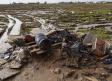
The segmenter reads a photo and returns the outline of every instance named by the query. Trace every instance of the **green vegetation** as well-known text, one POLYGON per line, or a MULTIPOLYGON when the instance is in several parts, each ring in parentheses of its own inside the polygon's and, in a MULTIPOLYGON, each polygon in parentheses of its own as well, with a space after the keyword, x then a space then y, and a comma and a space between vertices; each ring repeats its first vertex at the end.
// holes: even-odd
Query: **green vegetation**
POLYGON ((22 23, 20 31, 20 34, 24 34, 26 32, 27 33, 31 33, 29 32, 33 29, 31 28, 37 28, 41 26, 41 23, 37 21, 30 23, 24 23, 26 22, 22 23))
MULTIPOLYGON (((31 5, 0 5, 0 12, 3 12, 2 14, 8 14, 6 13, 7 12, 13 16, 19 19, 23 22, 24 22, 21 27, 22 32, 25 33, 26 31, 30 32, 32 30, 28 28, 36 28, 41 26, 41 23, 37 21, 34 20, 32 16, 45 19, 50 19, 50 22, 54 21, 53 24, 58 27, 62 29, 74 30, 76 26, 76 24, 82 24, 80 25, 87 24, 96 24, 107 23, 112 22, 112 3, 107 3, 109 4, 47 4, 31 5), (68 25, 63 23, 75 23, 75 25, 71 26, 70 24, 68 25), (20 10, 24 10, 22 12, 21 14, 21 11, 17 13, 15 12, 20 10), (30 17, 26 15, 22 15, 26 13, 29 15, 31 15, 31 17, 30 17), (61 26, 59 24, 65 24, 61 26), (37 12, 41 11, 40 13, 37 12), (9 11, 6 11, 7 9, 9 11), (35 14, 36 11, 37 13, 35 14), (34 13, 32 13, 33 11, 34 13), (46 11, 48 12, 45 12, 46 11)), ((103 28, 99 28, 91 30, 86 30, 82 28, 79 29, 82 29, 77 32, 81 32, 85 33, 90 32, 94 34, 103 39, 107 39, 110 38, 110 33, 104 33, 108 31, 103 28)), ((8 22, 7 21, 7 20, 3 18, 1 19, 0 17, 0 21, 8 22)))
POLYGON ((61 29, 73 30, 76 28, 74 27, 58 27, 61 29))
MULTIPOLYGON (((107 22, 111 22, 112 20, 112 14, 108 14, 111 13, 112 13, 112 4, 110 3, 106 3, 108 4, 54 4, 56 5, 52 4, 45 4, 39 5, 41 4, 37 5, 0 5, 0 11, 3 12, 8 9, 11 15, 17 15, 17 13, 13 12, 11 13, 10 9, 11 10, 24 10, 31 11, 31 12, 36 10, 45 11, 51 11, 53 12, 55 17, 59 17, 60 18, 56 19, 56 21, 61 22, 71 22, 88 24, 95 23, 102 23, 100 19, 106 19, 105 22, 105 23, 107 22), (62 17, 61 14, 66 14, 67 16, 62 17), (84 23, 84 21, 89 21, 89 23, 84 23), (59 10, 61 9, 61 10, 59 13, 58 10, 59 10), (74 13, 70 12, 73 11, 74 11, 74 13)), ((39 14, 35 16, 37 16, 45 19, 46 18, 51 18, 52 16, 48 13, 44 14, 39 14)), ((30 18, 24 15, 24 17, 22 17, 23 21, 22 19, 23 23, 25 21, 27 21, 23 19, 30 19, 27 22, 33 21, 32 18, 30 18)))
POLYGON ((90 32, 91 33, 102 39, 110 39, 111 38, 111 34, 107 32, 110 32, 108 31, 104 28, 97 28, 95 29, 90 30, 82 29, 81 29, 76 32, 81 32, 86 33, 90 32))
POLYGON ((37 21, 33 22, 24 24, 26 25, 26 28, 36 28, 41 26, 41 23, 37 21))
POLYGON ((8 24, 9 20, 5 17, 0 17, 0 22, 7 22, 8 24))
POLYGON ((32 29, 30 28, 28 28, 28 32, 32 31, 32 29))

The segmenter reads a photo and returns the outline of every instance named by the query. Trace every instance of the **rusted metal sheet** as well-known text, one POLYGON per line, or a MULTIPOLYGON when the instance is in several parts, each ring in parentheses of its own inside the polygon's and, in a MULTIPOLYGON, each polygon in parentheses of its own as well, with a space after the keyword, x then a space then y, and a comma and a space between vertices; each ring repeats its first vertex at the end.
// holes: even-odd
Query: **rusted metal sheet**
POLYGON ((12 76, 16 75, 17 74, 21 72, 17 70, 7 69, 2 69, 0 72, 0 80, 4 80, 11 77, 12 76))

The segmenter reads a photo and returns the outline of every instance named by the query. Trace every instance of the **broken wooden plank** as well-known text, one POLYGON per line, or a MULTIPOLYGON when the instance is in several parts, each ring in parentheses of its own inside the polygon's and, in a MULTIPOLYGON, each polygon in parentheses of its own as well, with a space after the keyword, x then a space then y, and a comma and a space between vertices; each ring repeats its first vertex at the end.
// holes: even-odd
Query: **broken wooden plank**
POLYGON ((85 78, 91 81, 98 81, 95 77, 91 76, 91 77, 86 76, 85 78))
POLYGON ((62 42, 57 43, 51 45, 53 46, 51 47, 62 44, 62 42))
POLYGON ((53 48, 62 48, 62 42, 58 42, 60 43, 56 43, 51 46, 53 48))
POLYGON ((33 42, 27 43, 24 45, 28 46, 28 45, 36 43, 35 41, 33 42))
POLYGON ((41 54, 47 52, 49 50, 39 50, 41 51, 37 51, 36 54, 41 54))
POLYGON ((29 46, 26 48, 30 49, 37 46, 37 44, 29 46))
POLYGON ((40 51, 42 49, 39 48, 37 49, 32 50, 31 49, 30 54, 36 52, 36 51, 40 51))
POLYGON ((106 56, 100 58, 99 60, 102 61, 110 57, 108 56, 110 55, 106 55, 106 56))

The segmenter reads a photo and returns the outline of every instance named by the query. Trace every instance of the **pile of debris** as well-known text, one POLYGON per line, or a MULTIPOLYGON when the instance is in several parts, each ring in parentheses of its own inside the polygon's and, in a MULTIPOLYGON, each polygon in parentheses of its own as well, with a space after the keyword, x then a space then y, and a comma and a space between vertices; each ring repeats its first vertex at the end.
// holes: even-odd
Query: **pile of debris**
MULTIPOLYGON (((25 64, 26 64, 29 62, 28 57, 28 55, 32 55, 31 56, 35 54, 39 55, 40 54, 47 54, 51 53, 52 55, 51 51, 54 49, 60 49, 61 51, 59 57, 57 57, 53 63, 51 64, 53 64, 59 60, 65 58, 70 58, 61 66, 71 68, 76 68, 80 69, 86 67, 89 69, 93 68, 97 68, 97 62, 100 61, 105 64, 111 64, 112 62, 112 55, 109 49, 110 48, 110 44, 104 41, 103 41, 92 34, 90 33, 79 38, 78 38, 76 34, 71 34, 69 31, 65 30, 51 30, 51 31, 44 35, 43 33, 39 33, 37 36, 27 35, 25 37, 23 36, 16 36, 16 38, 11 38, 13 37, 9 36, 9 40, 8 42, 14 47, 10 49, 8 49, 8 51, 1 56, 0 67, 3 70, 0 70, 0 79, 3 80, 9 77, 17 74, 21 71, 17 69, 19 68, 25 64), (9 66, 5 66, 8 62, 9 66)), ((97 81, 99 80, 99 77, 103 76, 106 78, 108 77, 108 74, 102 73, 97 75, 100 76, 98 77, 94 77, 95 73, 82 73, 82 75, 86 77, 84 78, 93 81, 97 81)), ((64 79, 74 74, 74 71, 72 71, 65 75, 63 75, 63 79, 64 79)), ((108 67, 101 67, 108 70, 112 70, 112 68, 108 67)), ((60 68, 56 69, 55 73, 60 73, 60 68)), ((77 79, 78 75, 78 73, 75 78, 73 79, 77 79)), ((45 61, 47 59, 46 57, 45 61)), ((79 79, 81 79, 80 77, 79 79)))

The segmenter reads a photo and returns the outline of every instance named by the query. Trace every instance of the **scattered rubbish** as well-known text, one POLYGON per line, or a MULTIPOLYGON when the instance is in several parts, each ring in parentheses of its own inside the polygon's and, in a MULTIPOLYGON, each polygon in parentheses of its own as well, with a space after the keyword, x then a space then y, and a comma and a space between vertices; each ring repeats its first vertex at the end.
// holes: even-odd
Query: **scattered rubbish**
POLYGON ((78 78, 78 74, 75 74, 77 75, 73 78, 76 79, 78 78))
POLYGON ((110 61, 108 62, 102 62, 105 64, 112 64, 112 62, 110 61))
POLYGON ((49 71, 52 73, 55 71, 52 69, 49 71))
POLYGON ((28 66, 29 70, 33 70, 34 68, 34 66, 30 64, 28 66))
POLYGON ((112 61, 112 58, 108 58, 110 59, 106 59, 105 61, 112 61))
POLYGON ((81 81, 82 81, 82 77, 79 77, 78 80, 81 81))
MULTIPOLYGON (((18 39, 13 38, 11 40, 12 36, 9 36, 9 41, 13 46, 13 48, 8 50, 1 58, 0 60, 1 74, 1 80, 5 80, 4 79, 16 74, 20 72, 21 71, 16 71, 17 68, 18 70, 25 64, 33 62, 32 59, 34 57, 30 57, 30 60, 29 57, 27 54, 33 55, 31 54, 38 54, 36 55, 42 54, 39 56, 43 57, 45 63, 45 61, 48 61, 53 60, 52 63, 53 64, 57 62, 58 61, 62 61, 62 60, 67 58, 67 60, 65 63, 61 63, 62 67, 65 66, 68 68, 79 68, 77 69, 84 68, 88 68, 89 71, 92 68, 97 68, 97 61, 103 61, 100 63, 107 64, 112 64, 112 54, 109 48, 110 48, 110 44, 98 38, 94 35, 90 33, 84 35, 80 38, 78 38, 76 34, 71 33, 67 30, 62 29, 59 29, 55 30, 49 30, 49 32, 47 33, 39 33, 35 36, 31 35, 26 35, 25 37, 21 36, 14 36, 18 39), (8 62, 9 60, 10 64, 10 65, 6 67, 10 69, 7 71, 3 69, 2 65, 8 62), (14 70, 14 72, 10 73, 10 72, 14 70), (3 72, 7 74, 8 75, 3 74, 3 72), (55 58, 50 58, 53 56, 55 58), (45 57, 46 56, 48 57, 45 57), (9 73, 6 73, 7 72, 9 73)), ((92 75, 94 75, 94 73, 87 73, 83 74, 83 73, 81 74, 85 76, 85 78, 80 77, 78 78, 79 73, 75 75, 74 79, 79 79, 77 80, 81 81, 84 79, 94 81, 98 81, 96 77, 92 75)), ((65 74, 64 72, 62 77, 63 79, 71 77, 74 75, 75 71, 74 70, 65 74)), ((32 64, 29 64, 28 67, 29 70, 34 70, 38 71, 41 69, 38 65, 37 67, 32 64)), ((60 74, 61 73, 61 69, 59 68, 55 68, 57 69, 52 69, 49 71, 56 74, 60 74)), ((108 77, 107 74, 103 73, 98 75, 99 78, 99 76, 107 78, 108 77)), ((105 69, 112 70, 112 68, 108 67, 102 67, 105 69)), ((24 76, 28 76, 30 74, 25 72, 24 75, 24 76)), ((52 67, 50 66, 49 66, 48 69, 52 67)), ((48 19, 47 22, 49 22, 48 19)), ((51 79, 50 77, 49 80, 51 79)), ((102 79, 101 77, 100 79, 102 79)), ((43 64, 42 65, 43 67, 43 64)), ((27 78, 28 80, 28 77, 27 78)))
POLYGON ((104 69, 111 70, 112 72, 112 68, 108 67, 103 67, 104 69))
POLYGON ((49 23, 49 19, 46 19, 46 22, 49 23))
POLYGON ((95 77, 91 76, 91 77, 86 76, 85 78, 88 80, 93 81, 98 81, 95 77))
POLYGON ((60 74, 61 69, 60 68, 56 68, 58 69, 55 69, 54 73, 59 74, 60 74))
POLYGON ((62 36, 69 36, 71 34, 67 31, 69 30, 62 29, 58 29, 57 32, 57 34, 60 34, 62 36))
POLYGON ((71 52, 74 56, 81 57, 82 57, 82 54, 80 52, 80 47, 82 46, 82 42, 77 42, 73 44, 70 48, 71 52))
POLYGON ((1 57, 2 58, 7 59, 11 56, 8 54, 4 54, 6 55, 1 57))
POLYGON ((24 76, 28 76, 29 73, 26 73, 25 71, 24 76))
POLYGON ((18 60, 20 63, 22 59, 25 58, 24 50, 22 48, 17 51, 17 55, 16 60, 18 60))
POLYGON ((106 60, 105 59, 109 58, 109 55, 107 55, 102 57, 101 56, 100 61, 106 60))
POLYGON ((3 42, 5 43, 9 42, 7 41, 3 42))
POLYGON ((110 45, 107 41, 106 43, 106 47, 109 48, 110 48, 110 45))
POLYGON ((110 75, 107 73, 101 73, 100 76, 104 76, 106 78, 110 75))
POLYGON ((74 73, 76 71, 70 71, 72 72, 68 72, 65 76, 65 78, 71 77, 74 73))
POLYGON ((26 42, 34 42, 34 40, 30 35, 26 35, 25 38, 26 42))
POLYGON ((107 48, 106 49, 106 54, 109 55, 110 58, 112 58, 112 54, 110 50, 107 48))

